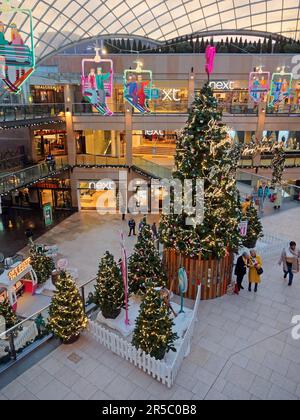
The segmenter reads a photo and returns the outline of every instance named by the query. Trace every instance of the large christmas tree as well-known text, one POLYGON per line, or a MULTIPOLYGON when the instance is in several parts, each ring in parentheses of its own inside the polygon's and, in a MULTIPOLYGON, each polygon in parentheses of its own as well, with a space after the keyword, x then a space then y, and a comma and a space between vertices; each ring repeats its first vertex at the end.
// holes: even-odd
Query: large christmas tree
POLYGON ((37 276, 38 282, 40 284, 42 284, 46 282, 50 277, 52 272, 55 268, 55 264, 52 258, 47 256, 43 251, 39 249, 33 244, 30 249, 31 264, 37 276))
POLYGON ((201 253, 203 258, 207 259, 211 256, 215 258, 223 257, 229 251, 237 250, 241 242, 238 226, 241 219, 241 212, 239 204, 235 177, 236 159, 232 159, 234 144, 228 134, 228 129, 221 123, 222 115, 218 108, 218 101, 214 98, 212 89, 206 84, 196 98, 192 106, 186 127, 178 138, 173 177, 182 181, 189 179, 195 183, 197 179, 203 179, 205 192, 204 197, 204 222, 200 224, 188 225, 185 220, 189 215, 185 213, 178 215, 163 215, 160 226, 161 239, 166 248, 173 248, 178 252, 193 258, 201 253))
POLYGON ((149 224, 148 225, 145 218, 143 221, 143 227, 139 234, 138 240, 135 246, 134 251, 129 260, 128 269, 129 287, 130 293, 143 293, 145 290, 145 286, 146 282, 151 281, 157 286, 165 286, 167 282, 167 278, 163 268, 162 262, 154 241, 152 229, 149 224))
POLYGON ((263 237, 263 228, 260 217, 259 218, 258 212, 252 202, 251 205, 247 208, 246 212, 245 217, 248 222, 248 226, 247 235, 243 240, 243 245, 248 248, 251 249, 251 248, 255 248, 257 241, 263 237))
POLYGON ((17 317, 13 309, 8 300, 9 299, 5 299, 4 301, 0 303, 0 316, 3 316, 5 320, 6 326, 6 330, 7 330, 13 327, 17 322, 17 317))
POLYGON ((101 258, 97 278, 97 282, 95 286, 94 302, 99 306, 105 318, 115 318, 119 315, 121 310, 124 306, 125 302, 124 287, 122 275, 120 269, 116 263, 112 254, 108 252, 101 258))
POLYGON ((66 343, 78 337, 80 333, 87 325, 87 318, 85 314, 83 304, 79 292, 71 275, 65 271, 61 271, 56 282, 56 290, 52 299, 49 311, 49 327, 56 337, 60 338, 66 343))
POLYGON ((155 290, 155 284, 150 281, 146 282, 146 292, 141 305, 139 315, 136 322, 132 343, 137 349, 141 349, 151 356, 160 360, 164 358, 165 353, 171 350, 176 351, 174 347, 174 342, 178 337, 176 333, 173 333, 172 328, 174 324, 168 314, 168 308, 165 302, 161 299, 159 290, 155 290))
POLYGON ((280 147, 275 147, 273 150, 273 155, 272 164, 271 164, 273 172, 272 173, 272 187, 275 187, 281 185, 282 181, 282 179, 285 167, 286 155, 284 149, 285 148, 278 146, 280 147))

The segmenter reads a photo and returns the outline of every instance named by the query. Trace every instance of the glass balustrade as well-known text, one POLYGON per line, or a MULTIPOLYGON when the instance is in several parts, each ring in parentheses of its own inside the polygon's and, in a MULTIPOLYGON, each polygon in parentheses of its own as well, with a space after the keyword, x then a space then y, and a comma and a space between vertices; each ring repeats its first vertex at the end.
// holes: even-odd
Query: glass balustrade
POLYGON ((61 157, 55 159, 55 165, 50 166, 45 163, 40 164, 21 170, 4 175, 0 176, 0 194, 7 193, 13 190, 21 187, 45 177, 46 177, 52 173, 65 169, 69 167, 67 157, 61 157))
POLYGON ((24 120, 31 120, 41 118, 55 117, 60 116, 64 116, 65 110, 65 104, 42 104, 20 105, 10 105, 0 104, 0 122, 10 122, 24 120))

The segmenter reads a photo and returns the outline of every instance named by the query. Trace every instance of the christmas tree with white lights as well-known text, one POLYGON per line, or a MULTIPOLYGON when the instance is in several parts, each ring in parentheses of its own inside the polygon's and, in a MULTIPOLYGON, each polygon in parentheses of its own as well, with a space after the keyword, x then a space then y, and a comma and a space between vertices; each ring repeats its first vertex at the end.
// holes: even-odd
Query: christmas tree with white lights
POLYGON ((17 318, 16 314, 13 309, 8 299, 4 299, 4 301, 0 303, 0 316, 3 316, 5 320, 6 327, 6 331, 7 330, 13 327, 17 322, 17 318))
POLYGON ((143 221, 143 227, 139 233, 138 240, 135 246, 134 251, 129 260, 128 269, 129 287, 130 293, 144 293, 146 282, 151 281, 157 286, 165 286, 167 282, 167 278, 163 268, 162 262, 158 251, 155 244, 152 230, 149 224, 146 223, 146 218, 143 221))
POLYGON ((50 330, 54 333, 55 336, 59 338, 65 343, 75 340, 83 329, 87 326, 87 318, 85 314, 83 304, 79 292, 71 275, 65 271, 61 271, 55 284, 56 290, 52 299, 49 311, 49 321, 48 325, 50 330))
POLYGON ((36 274, 38 280, 38 284, 42 284, 46 282, 50 277, 52 273, 52 272, 55 268, 55 264, 52 258, 47 256, 43 251, 39 249, 33 244, 30 249, 31 265, 36 274))
POLYGON ((146 282, 146 292, 140 307, 140 311, 136 323, 132 343, 137 349, 140 349, 151 356, 159 360, 163 359, 166 353, 170 351, 175 351, 174 342, 178 337, 176 333, 173 333, 172 328, 174 324, 168 314, 168 308, 166 303, 160 296, 160 291, 155 289, 155 284, 150 281, 146 282))
POLYGON ((160 226, 161 240, 167 249, 174 249, 179 253, 192 258, 196 257, 201 253, 202 258, 206 259, 210 257, 217 258, 223 257, 229 252, 236 251, 242 243, 238 227, 241 220, 241 212, 235 178, 236 160, 232 158, 234 145, 232 140, 229 136, 227 127, 221 123, 222 115, 218 108, 218 101, 214 98, 212 90, 207 83, 196 98, 192 106, 186 126, 177 142, 175 161, 175 168, 172 178, 179 179, 182 183, 186 180, 194 180, 193 193, 196 189, 195 184, 197 179, 204 179, 204 223, 191 225, 187 224, 187 219, 190 215, 185 212, 179 215, 163 215, 160 226))
POLYGON ((121 271, 119 267, 116 263, 112 254, 106 252, 104 256, 101 258, 97 277, 97 282, 95 286, 95 292, 93 300, 100 309, 104 317, 113 319, 117 317, 120 313, 125 304, 124 284, 121 271))
POLYGON ((285 167, 286 155, 283 147, 275 147, 273 150, 273 157, 271 165, 273 170, 272 175, 272 180, 271 184, 273 188, 274 187, 281 185, 284 171, 285 167))

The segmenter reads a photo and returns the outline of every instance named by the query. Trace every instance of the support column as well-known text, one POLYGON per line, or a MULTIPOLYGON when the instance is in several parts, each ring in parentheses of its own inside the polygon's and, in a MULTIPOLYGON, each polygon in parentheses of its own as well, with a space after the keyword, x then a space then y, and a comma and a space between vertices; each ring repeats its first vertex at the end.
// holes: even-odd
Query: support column
POLYGON ((73 127, 73 117, 71 111, 66 111, 65 115, 66 121, 67 144, 68 154, 68 161, 69 165, 74 166, 76 163, 76 138, 75 133, 73 127))
POLYGON ((256 133, 256 138, 259 142, 262 138, 265 125, 266 115, 266 103, 260 103, 258 106, 258 117, 256 133))
POLYGON ((128 166, 132 166, 133 159, 132 152, 132 108, 130 104, 126 103, 125 108, 125 130, 126 150, 126 163, 128 166))
POLYGON ((75 98, 74 93, 74 86, 68 84, 64 86, 64 96, 65 106, 65 110, 69 109, 70 112, 72 112, 72 108, 74 103, 75 98))
POLYGON ((192 107, 191 106, 194 101, 195 95, 195 75, 193 67, 192 67, 189 74, 188 92, 188 107, 192 107))

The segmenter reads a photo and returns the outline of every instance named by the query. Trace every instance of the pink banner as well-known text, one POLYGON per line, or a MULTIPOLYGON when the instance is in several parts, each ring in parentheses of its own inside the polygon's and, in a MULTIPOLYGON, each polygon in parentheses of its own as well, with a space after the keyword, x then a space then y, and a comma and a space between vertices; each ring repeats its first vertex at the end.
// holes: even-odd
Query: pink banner
POLYGON ((206 58, 206 63, 205 70, 209 77, 212 72, 213 72, 214 68, 214 61, 216 54, 216 48, 210 45, 206 48, 206 54, 205 52, 206 58))
POLYGON ((121 238, 121 242, 122 266, 122 271, 124 288, 125 302, 125 310, 126 314, 125 319, 125 325, 129 325, 129 321, 128 294, 128 277, 127 256, 127 252, 126 252, 124 236, 123 232, 120 233, 121 238))

